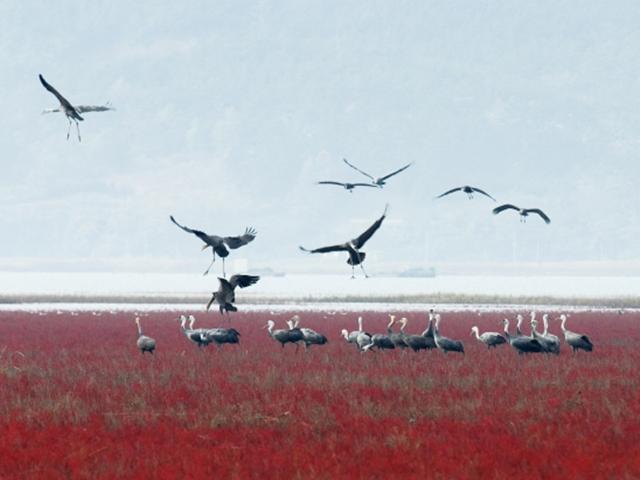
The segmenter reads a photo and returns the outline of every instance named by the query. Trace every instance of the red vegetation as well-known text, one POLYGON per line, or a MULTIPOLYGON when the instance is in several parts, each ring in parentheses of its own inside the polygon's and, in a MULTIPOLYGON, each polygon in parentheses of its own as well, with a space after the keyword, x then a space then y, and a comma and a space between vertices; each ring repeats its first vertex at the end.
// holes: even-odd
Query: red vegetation
MULTIPOLYGON (((503 314, 443 313, 441 334, 465 341, 466 355, 401 351, 360 353, 338 336, 341 328, 355 329, 355 314, 302 313, 302 324, 328 335, 329 343, 306 352, 288 344, 283 350, 261 327, 272 317, 280 329, 289 315, 235 314, 231 324, 241 332, 241 344, 198 349, 183 336, 173 313, 154 313, 141 317, 144 332, 158 341, 155 355, 141 354, 136 348, 137 334, 133 314, 60 314, 0 313, 0 478, 516 478, 640 478, 640 333, 637 314, 573 313, 567 325, 573 330, 588 334, 596 346, 593 353, 572 354, 564 343, 560 357, 541 355, 519 357, 508 345, 491 352, 468 335, 474 323, 482 330, 501 330, 503 314)), ((386 313, 364 313, 366 330, 383 333, 386 313)), ((221 318, 218 314, 197 314, 199 327, 218 326, 221 318)), ((411 333, 424 330, 425 315, 407 314, 411 333)), ((550 330, 560 336, 559 323, 553 320, 550 330)))

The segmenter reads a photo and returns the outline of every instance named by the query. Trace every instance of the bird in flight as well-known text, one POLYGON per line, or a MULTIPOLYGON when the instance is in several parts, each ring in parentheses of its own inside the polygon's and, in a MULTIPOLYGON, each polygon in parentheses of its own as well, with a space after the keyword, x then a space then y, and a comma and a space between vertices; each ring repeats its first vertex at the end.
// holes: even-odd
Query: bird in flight
POLYGON ((77 130, 78 140, 81 141, 78 121, 82 121, 85 119, 79 114, 87 112, 98 112, 114 110, 108 103, 102 106, 82 105, 74 106, 51 85, 47 82, 41 74, 39 76, 40 81, 46 90, 50 92, 59 100, 60 104, 59 108, 49 109, 45 109, 42 113, 64 112, 69 123, 69 126, 67 134, 67 140, 69 139, 71 126, 72 121, 75 122, 77 130))
POLYGON ((349 256, 347 262, 352 268, 352 278, 355 278, 354 271, 356 265, 360 265, 365 277, 369 278, 362 264, 366 256, 366 252, 359 251, 380 227, 387 214, 388 205, 386 205, 382 216, 377 220, 364 232, 356 238, 341 244, 318 248, 311 250, 299 246, 300 250, 310 253, 324 253, 342 251, 348 252, 349 256))
POLYGON ((369 174, 361 170, 357 167, 349 162, 345 157, 343 160, 346 164, 360 173, 371 179, 373 185, 382 188, 386 184, 386 180, 395 175, 403 171, 412 165, 412 162, 395 171, 384 176, 376 178, 369 174))
POLYGON ((212 293, 212 296, 206 307, 207 312, 215 301, 219 306, 220 315, 225 313, 223 312, 238 311, 234 304, 235 300, 235 288, 237 287, 244 288, 254 284, 261 278, 259 276, 247 275, 232 275, 229 280, 218 277, 219 283, 219 287, 217 291, 212 293))
POLYGON ((229 254, 228 248, 232 249, 236 249, 249 243, 254 240, 257 233, 252 227, 246 228, 244 235, 236 236, 223 237, 215 235, 211 235, 199 230, 189 228, 178 223, 172 215, 169 219, 177 226, 184 231, 195 235, 205 243, 202 248, 202 251, 211 246, 213 258, 209 266, 203 275, 207 275, 216 258, 216 254, 222 258, 223 266, 223 277, 226 277, 225 268, 225 259, 229 254))
POLYGON ((502 211, 511 209, 516 211, 519 213, 521 222, 526 222, 526 217, 533 213, 539 215, 548 225, 551 221, 550 218, 541 210, 537 208, 529 208, 525 209, 515 206, 511 204, 504 204, 493 209, 493 214, 498 214, 502 211))
POLYGON ((476 187, 465 185, 461 187, 454 188, 445 192, 435 198, 441 198, 452 193, 459 191, 466 193, 469 199, 474 199, 474 191, 492 199, 495 203, 496 199, 486 192, 476 187))
POLYGON ((369 183, 345 183, 334 181, 320 181, 316 183, 319 185, 333 185, 340 186, 351 193, 352 193, 355 188, 360 186, 365 187, 371 187, 376 188, 376 185, 369 183))

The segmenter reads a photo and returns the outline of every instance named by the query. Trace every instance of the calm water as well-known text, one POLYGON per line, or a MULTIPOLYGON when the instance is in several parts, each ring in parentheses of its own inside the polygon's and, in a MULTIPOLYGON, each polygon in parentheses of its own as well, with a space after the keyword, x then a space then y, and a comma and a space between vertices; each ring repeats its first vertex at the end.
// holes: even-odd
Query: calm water
MULTIPOLYGON (((282 277, 263 277, 257 284, 242 291, 242 295, 280 297, 310 297, 344 295, 377 295, 450 293, 500 295, 536 295, 586 297, 605 297, 640 296, 640 277, 560 277, 452 276, 440 276, 433 278, 411 278, 377 277, 351 279, 347 276, 325 275, 289 275, 282 277)), ((68 273, 42 273, 0 272, 0 291, 5 294, 123 294, 156 293, 199 294, 217 289, 217 280, 215 276, 204 277, 196 274, 68 273)))

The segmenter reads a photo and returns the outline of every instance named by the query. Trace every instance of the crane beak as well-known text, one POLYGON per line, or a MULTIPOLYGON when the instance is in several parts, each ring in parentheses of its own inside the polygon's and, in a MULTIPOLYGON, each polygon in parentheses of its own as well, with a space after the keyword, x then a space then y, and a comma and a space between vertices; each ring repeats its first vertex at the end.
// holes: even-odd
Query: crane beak
POLYGON ((202 246, 201 251, 203 251, 207 249, 207 248, 211 246, 207 244, 206 244, 202 246))

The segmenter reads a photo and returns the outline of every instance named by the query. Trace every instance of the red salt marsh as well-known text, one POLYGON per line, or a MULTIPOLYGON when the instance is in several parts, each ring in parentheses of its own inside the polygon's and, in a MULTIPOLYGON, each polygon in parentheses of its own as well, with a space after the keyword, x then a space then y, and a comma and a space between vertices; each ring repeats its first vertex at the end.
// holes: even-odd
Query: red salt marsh
MULTIPOLYGON (((395 478, 640 478, 640 359, 638 313, 594 312, 572 313, 567 328, 589 335, 595 346, 594 352, 573 354, 564 343, 560 355, 518 356, 509 345, 490 351, 469 335, 472 324, 481 330, 502 330, 501 319, 514 313, 443 312, 441 334, 464 341, 466 355, 427 351, 392 351, 360 353, 340 337, 340 329, 355 330, 358 313, 301 313, 302 325, 326 334, 330 343, 305 351, 288 344, 284 349, 262 328, 270 318, 281 328, 292 313, 239 313, 232 316, 231 325, 242 333, 239 345, 196 347, 181 333, 176 311, 141 315, 143 330, 158 342, 155 355, 142 354, 136 348, 137 333, 133 313, 50 313, 0 312, 0 478, 395 478)), ((387 312, 362 312, 366 331, 386 332, 387 312)), ((425 328, 426 314, 395 312, 410 319, 407 331, 418 334, 425 328)), ((218 314, 196 314, 199 327, 229 326, 218 314)), ((551 331, 562 338, 556 312, 552 312, 551 331)))

